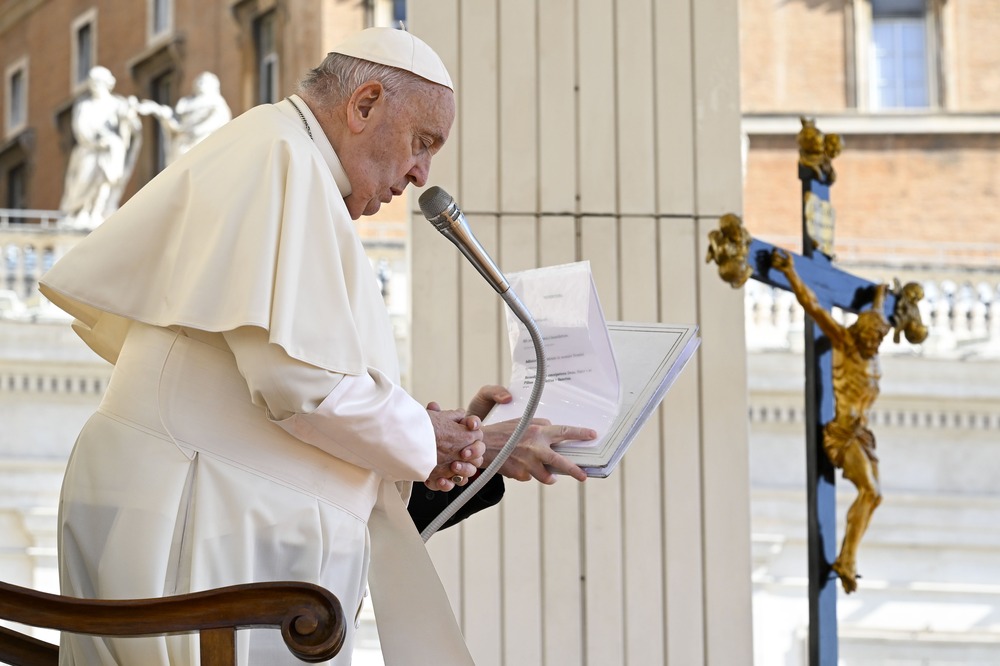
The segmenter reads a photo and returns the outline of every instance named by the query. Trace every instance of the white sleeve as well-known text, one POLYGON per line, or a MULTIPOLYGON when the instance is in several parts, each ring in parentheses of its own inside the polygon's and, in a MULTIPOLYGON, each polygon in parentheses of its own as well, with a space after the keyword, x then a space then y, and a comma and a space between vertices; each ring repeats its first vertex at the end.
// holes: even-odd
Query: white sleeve
POLYGON ((372 470, 388 480, 426 480, 437 463, 436 442, 433 427, 425 409, 402 389, 377 370, 370 368, 368 374, 357 376, 339 374, 301 362, 288 356, 280 346, 269 343, 267 331, 257 327, 243 327, 223 334, 248 385, 253 403, 266 410, 268 418, 294 437, 355 465, 372 470))

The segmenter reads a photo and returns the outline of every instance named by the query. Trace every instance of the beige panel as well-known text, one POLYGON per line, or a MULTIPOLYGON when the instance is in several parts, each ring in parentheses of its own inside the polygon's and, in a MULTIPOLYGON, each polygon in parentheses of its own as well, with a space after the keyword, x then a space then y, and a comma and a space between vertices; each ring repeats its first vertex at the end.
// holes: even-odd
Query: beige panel
MULTIPOLYGON (((456 350, 462 358, 461 379, 462 401, 461 406, 465 406, 480 387, 487 384, 504 384, 508 378, 500 372, 498 346, 506 344, 505 327, 503 310, 506 306, 500 296, 468 261, 463 256, 461 274, 461 312, 463 333, 460 347, 456 350)), ((499 256, 499 219, 492 215, 469 215, 467 219, 473 233, 488 255, 496 261, 499 256)))
POLYGON ((535 6, 533 0, 505 0, 500 5, 500 54, 502 65, 499 72, 501 112, 500 117, 500 193, 501 210, 505 212, 533 212, 537 210, 538 173, 537 160, 537 95, 535 6))
POLYGON ((656 211, 656 186, 654 128, 655 100, 652 15, 650 0, 633 0, 616 4, 617 88, 617 117, 619 180, 619 213, 624 214, 650 215, 656 211))
POLYGON ((455 247, 417 213, 410 226, 411 250, 410 264, 414 283, 411 340, 412 385, 411 392, 417 400, 425 404, 433 400, 444 406, 461 404, 462 398, 459 391, 459 366, 460 330, 454 323, 459 321, 458 292, 461 256, 455 247))
POLYGON ((718 216, 729 211, 740 211, 742 206, 741 131, 739 64, 738 48, 726 48, 727 44, 738 44, 738 13, 735 9, 733 0, 691 0, 694 31, 694 82, 695 130, 697 157, 695 164, 696 178, 696 214, 718 216))
MULTIPOLYGON (((664 488, 661 475, 660 435, 655 417, 633 441, 617 472, 621 478, 623 495, 623 515, 625 627, 624 645, 628 664, 663 664, 664 593, 662 539, 663 534, 662 509, 664 488)), ((621 221, 621 255, 628 258, 621 265, 621 320, 653 323, 658 320, 657 225, 653 218, 632 218, 621 221)))
MULTIPOLYGON (((665 556, 664 563, 666 590, 666 665, 704 664, 704 597, 703 592, 702 503, 699 388, 700 350, 668 393, 661 408, 662 474, 665 491, 663 504, 665 556)), ((660 274, 660 306, 663 322, 692 323, 697 322, 699 263, 697 229, 694 220, 689 219, 665 219, 659 222, 660 274)), ((717 413, 710 411, 710 419, 717 413)))
MULTIPOLYGON (((541 568, 541 516, 539 484, 510 481, 507 486, 502 508, 504 575, 503 603, 504 626, 504 652, 506 664, 541 664, 543 615, 541 604, 542 573, 541 568)), ((534 217, 520 216, 504 216, 500 222, 500 250, 505 273, 535 267, 537 225, 534 217)))
MULTIPOLYGON (((585 610, 586 614, 585 641, 588 664, 624 664, 624 626, 623 587, 625 574, 622 550, 623 526, 622 475, 614 474, 609 478, 588 480, 584 487, 585 610)), ((587 218, 581 222, 581 257, 590 261, 600 300, 607 319, 619 319, 618 298, 619 274, 616 221, 612 218, 587 218)))
POLYGON ((504 273, 511 273, 537 267, 538 246, 537 242, 537 222, 535 216, 523 215, 502 215, 499 219, 499 237, 498 264, 504 273))
MULTIPOLYGON (((436 0, 432 2, 413 3, 407 16, 407 29, 427 43, 438 53, 450 73, 455 84, 459 81, 460 65, 459 41, 454 38, 461 26, 459 21, 460 15, 458 0, 436 0)), ((428 184, 441 186, 450 193, 455 194, 458 190, 458 146, 461 142, 460 124, 456 122, 443 149, 434 157, 431 174, 428 184)), ((416 196, 412 203, 415 214, 419 215, 416 196)))
POLYGON ((505 664, 541 664, 543 623, 542 600, 540 484, 508 481, 502 508, 503 589, 504 647, 505 664))
MULTIPOLYGON (((673 0, 656 0, 654 8, 654 24, 657 37, 654 44, 655 52, 656 126, 658 212, 662 214, 677 214, 690 215, 694 210, 694 126, 692 98, 691 25, 690 3, 673 0)), ((736 2, 731 2, 732 11, 736 12, 736 2)))
POLYGON ((462 573, 464 598, 462 625, 466 640, 477 666, 501 666, 503 638, 505 631, 502 610, 503 606, 504 562, 502 547, 502 507, 495 507, 477 513, 473 519, 463 521, 460 527, 462 531, 464 566, 462 573))
POLYGON ((498 124, 499 109, 497 83, 498 62, 497 0, 466 0, 462 3, 460 40, 461 50, 460 72, 452 72, 453 76, 460 75, 457 85, 458 107, 457 123, 462 129, 463 140, 460 144, 461 168, 461 186, 459 204, 465 211, 494 211, 498 202, 498 175, 499 171, 498 124))
MULTIPOLYGON (((505 315, 506 305, 499 294, 489 285, 469 262, 462 257, 460 297, 462 328, 464 332, 461 348, 461 406, 465 406, 481 386, 488 384, 504 384, 508 377, 501 372, 499 364, 501 348, 507 346, 505 315)), ((499 262, 499 249, 500 225, 497 217, 490 215, 469 215, 467 220, 474 234, 488 255, 499 262)))
MULTIPOLYGON (((501 664, 502 594, 502 569, 500 508, 494 508, 477 514, 474 520, 464 521, 460 527, 462 546, 463 614, 462 625, 477 665, 501 664)), ((464 332, 461 348, 461 387, 464 406, 481 385, 491 383, 506 383, 500 374, 498 349, 505 340, 500 334, 502 300, 463 257, 461 291, 461 325, 464 332)), ((496 216, 470 215, 468 221, 475 235, 490 256, 497 257, 498 225, 496 216)))
POLYGON ((576 4, 573 0, 547 0, 538 4, 538 32, 545 37, 540 40, 538 65, 539 87, 538 95, 539 111, 539 198, 541 212, 574 212, 577 207, 577 151, 576 94, 574 90, 576 85, 574 16, 576 4))
POLYGON ((578 4, 578 31, 577 40, 578 64, 580 75, 577 113, 579 118, 579 177, 580 211, 585 213, 608 214, 616 212, 618 175, 615 164, 615 131, 616 125, 615 102, 614 20, 612 0, 589 0, 578 4))
MULTIPOLYGON (((583 628, 581 624, 582 593, 581 586, 582 563, 579 545, 582 533, 581 506, 582 486, 570 477, 559 477, 555 485, 544 489, 542 494, 543 560, 543 574, 542 587, 544 616, 543 639, 543 663, 547 666, 558 666, 562 664, 583 664, 583 628)), ((559 265, 576 261, 576 220, 571 217, 542 218, 539 230, 540 264, 544 266, 559 265)))
MULTIPOLYGON (((714 265, 701 263, 699 298, 702 339, 701 360, 702 446, 704 518, 705 582, 707 666, 751 664, 752 646, 750 596, 749 503, 733 499, 749 497, 746 355, 742 340, 744 309, 742 290, 734 290, 719 279, 714 265)), ((717 220, 707 219, 698 222, 699 255, 703 257, 707 249, 707 233, 717 226, 717 220)))

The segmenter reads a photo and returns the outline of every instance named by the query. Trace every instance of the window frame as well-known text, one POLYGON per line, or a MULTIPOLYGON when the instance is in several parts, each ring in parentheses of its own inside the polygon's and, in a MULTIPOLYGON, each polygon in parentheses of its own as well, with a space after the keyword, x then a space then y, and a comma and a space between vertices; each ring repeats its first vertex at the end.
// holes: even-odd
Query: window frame
POLYGON ((174 16, 175 4, 174 0, 147 0, 147 44, 151 44, 159 40, 172 34, 174 30, 174 16), (156 10, 159 3, 163 4, 166 13, 164 25, 157 31, 157 18, 156 10))
POLYGON ((252 22, 252 33, 254 48, 254 55, 256 74, 256 95, 255 104, 260 104, 276 102, 280 99, 280 59, 278 45, 278 14, 276 10, 272 9, 255 16, 252 22), (270 26, 270 49, 267 53, 263 53, 263 42, 262 35, 265 22, 270 26), (266 70, 271 72, 270 87, 265 97, 266 70))
POLYGON ((71 24, 70 37, 71 41, 70 68, 70 88, 73 95, 81 92, 86 86, 90 69, 97 65, 98 16, 96 8, 91 8, 76 17, 71 24), (81 64, 79 60, 80 47, 79 38, 81 29, 88 25, 90 29, 90 51, 89 55, 90 65, 84 73, 78 77, 81 64))
POLYGON ((924 0, 925 62, 927 105, 920 107, 879 107, 875 105, 873 76, 874 20, 872 0, 855 0, 853 9, 854 19, 854 105, 859 111, 871 113, 924 113, 941 111, 946 105, 942 93, 941 70, 942 50, 944 46, 941 27, 942 17, 942 0, 924 0))
POLYGON ((29 55, 24 55, 14 61, 5 68, 4 83, 4 137, 10 138, 27 128, 29 103, 29 55), (15 109, 15 99, 13 87, 15 77, 19 74, 21 75, 22 87, 20 94, 20 100, 19 109, 15 109))

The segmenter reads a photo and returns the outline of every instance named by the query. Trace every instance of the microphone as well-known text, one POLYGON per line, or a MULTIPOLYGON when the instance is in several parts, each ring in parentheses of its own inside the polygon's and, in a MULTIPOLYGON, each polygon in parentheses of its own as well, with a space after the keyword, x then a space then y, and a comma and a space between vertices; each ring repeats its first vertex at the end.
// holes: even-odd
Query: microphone
POLYGON ((419 203, 422 213, 434 226, 438 231, 455 244, 489 284, 501 295, 508 291, 509 283, 491 258, 485 251, 472 232, 464 215, 455 202, 453 197, 440 187, 434 186, 424 192, 419 198, 419 203))
POLYGON ((541 332, 531 314, 518 297, 502 273, 474 236, 464 216, 451 195, 439 187, 433 185, 419 197, 419 205, 424 216, 447 238, 454 243, 485 279, 498 293, 514 314, 525 326, 532 340, 536 356, 536 365, 531 394, 527 399, 525 409, 517 425, 508 440, 487 468, 480 473, 476 479, 435 518, 421 531, 421 537, 425 542, 496 474, 499 469, 513 452, 535 414, 545 384, 547 371, 546 360, 541 332))

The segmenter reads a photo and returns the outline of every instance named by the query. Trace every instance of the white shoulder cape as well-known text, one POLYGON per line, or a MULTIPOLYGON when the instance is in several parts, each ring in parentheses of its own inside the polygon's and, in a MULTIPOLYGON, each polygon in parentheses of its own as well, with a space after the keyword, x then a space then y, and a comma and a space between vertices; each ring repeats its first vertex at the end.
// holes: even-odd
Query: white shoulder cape
POLYGON ((259 326, 293 358, 337 373, 360 375, 371 365, 398 382, 398 364, 390 325, 375 278, 340 192, 349 186, 340 163, 322 132, 312 141, 289 101, 256 107, 221 128, 156 177, 117 212, 70 251, 41 280, 40 289, 47 298, 76 318, 75 330, 100 356, 115 363, 131 319, 163 327, 179 325, 217 333, 248 325, 259 326))

